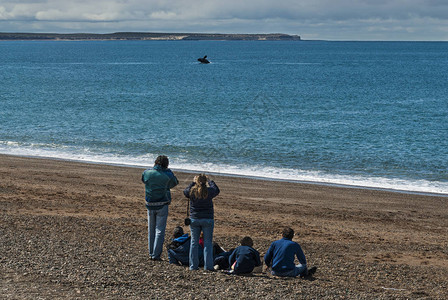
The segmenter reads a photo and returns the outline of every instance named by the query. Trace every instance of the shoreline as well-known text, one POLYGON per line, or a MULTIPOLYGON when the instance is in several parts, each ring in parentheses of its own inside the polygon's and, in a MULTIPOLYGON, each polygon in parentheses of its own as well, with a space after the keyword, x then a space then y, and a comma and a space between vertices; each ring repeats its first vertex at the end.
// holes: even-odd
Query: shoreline
POLYGON ((188 40, 199 41, 203 40, 226 41, 240 40, 261 41, 301 41, 300 36, 280 33, 254 34, 237 34, 215 33, 172 33, 150 32, 126 32, 104 33, 37 33, 17 32, 13 33, 7 32, 0 32, 0 40, 65 40, 84 41, 107 40, 141 40, 145 41, 158 40, 177 41, 188 40))
MULTIPOLYGON (((401 189, 355 185, 316 181, 273 178, 261 176, 236 174, 223 172, 217 172, 201 171, 177 168, 170 168, 174 171, 190 174, 197 173, 204 173, 216 176, 220 176, 259 180, 271 182, 283 182, 314 185, 330 187, 354 189, 369 190, 416 195, 440 197, 448 197, 448 193, 427 192, 421 191, 414 191, 401 189)), ((148 164, 148 166, 144 166, 133 164, 94 161, 63 158, 42 156, 26 155, 13 155, 0 153, 0 155, 38 159, 74 162, 79 163, 104 165, 108 166, 127 167, 140 169, 145 168, 152 167, 152 164, 148 164)))
MULTIPOLYGON (((272 241, 277 240, 283 227, 288 226, 296 230, 294 240, 300 243, 310 266, 317 266, 317 271, 311 279, 288 279, 273 277, 266 271, 248 276, 230 276, 220 272, 189 271, 188 268, 168 264, 166 250, 162 255, 163 262, 150 261, 147 252, 147 219, 141 175, 144 168, 126 167, 72 161, 0 155, 0 251, 2 255, 0 267, 2 295, 7 299, 111 298, 115 299, 180 298, 226 299, 231 298, 260 299, 332 299, 339 298, 362 299, 447 299, 446 283, 448 279, 448 213, 447 198, 370 190, 212 175, 221 192, 214 201, 215 219, 214 240, 227 250, 236 247, 243 236, 251 236, 255 247, 263 257, 272 241)), ((175 227, 183 224, 186 211, 186 199, 181 191, 192 181, 192 173, 175 172, 180 184, 173 189, 167 224, 166 243, 175 227)))

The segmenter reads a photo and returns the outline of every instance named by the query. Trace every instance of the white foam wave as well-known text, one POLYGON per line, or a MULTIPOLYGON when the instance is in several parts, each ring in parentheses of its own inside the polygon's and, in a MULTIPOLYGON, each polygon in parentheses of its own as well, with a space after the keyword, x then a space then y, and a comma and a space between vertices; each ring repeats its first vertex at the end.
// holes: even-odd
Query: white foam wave
POLYGON ((323 63, 313 63, 309 62, 311 63, 303 62, 271 62, 273 63, 269 63, 267 64, 276 65, 320 65, 323 63))
MULTIPOLYGON (((421 180, 364 176, 355 176, 332 174, 319 171, 311 171, 283 168, 249 165, 232 165, 205 163, 193 163, 174 157, 170 157, 170 169, 216 174, 260 178, 260 179, 293 181, 337 185, 367 188, 393 190, 406 192, 448 195, 448 182, 421 180)), ((65 149, 48 147, 42 147, 36 144, 23 147, 19 143, 0 141, 0 153, 13 155, 51 158, 84 162, 130 166, 145 168, 152 165, 157 154, 147 154, 135 157, 101 153, 97 154, 90 152, 89 149, 73 149, 67 146, 65 149)))
POLYGON ((182 164, 178 166, 172 164, 173 169, 177 167, 181 169, 202 172, 208 172, 216 174, 235 175, 256 178, 315 183, 377 189, 382 189, 418 193, 443 194, 448 195, 448 183, 424 180, 413 180, 393 178, 362 176, 358 176, 331 174, 318 171, 309 171, 293 169, 258 166, 233 166, 206 164, 197 165, 191 164, 182 164))

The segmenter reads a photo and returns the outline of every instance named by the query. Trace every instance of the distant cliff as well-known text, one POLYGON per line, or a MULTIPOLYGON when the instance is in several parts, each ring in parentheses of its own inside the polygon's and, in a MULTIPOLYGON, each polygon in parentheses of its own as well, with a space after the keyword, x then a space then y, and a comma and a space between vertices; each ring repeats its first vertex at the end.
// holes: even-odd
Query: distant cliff
POLYGON ((121 32, 105 34, 79 33, 66 34, 48 33, 0 33, 0 40, 258 40, 281 41, 297 41, 302 39, 297 35, 290 35, 278 33, 270 34, 219 34, 197 33, 160 33, 138 32, 121 32))

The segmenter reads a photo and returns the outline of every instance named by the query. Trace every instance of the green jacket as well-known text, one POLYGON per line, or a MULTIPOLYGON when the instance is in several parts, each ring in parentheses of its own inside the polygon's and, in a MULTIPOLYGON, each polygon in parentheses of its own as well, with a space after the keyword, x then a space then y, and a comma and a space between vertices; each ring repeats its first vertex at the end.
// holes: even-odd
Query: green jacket
POLYGON ((146 208, 155 210, 163 207, 163 205, 171 204, 171 196, 170 189, 174 187, 178 184, 178 180, 170 169, 166 168, 157 165, 152 168, 145 170, 142 174, 142 181, 145 185, 145 192, 146 208))

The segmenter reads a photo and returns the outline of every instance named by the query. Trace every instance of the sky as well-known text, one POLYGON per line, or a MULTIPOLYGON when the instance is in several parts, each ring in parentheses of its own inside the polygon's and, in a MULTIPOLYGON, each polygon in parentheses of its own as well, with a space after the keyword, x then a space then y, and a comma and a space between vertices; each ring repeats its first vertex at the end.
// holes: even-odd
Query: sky
POLYGON ((347 40, 422 41, 448 41, 448 0, 21 0, 20 0, 0 0, 0 32, 91 33, 135 32, 206 33, 282 33, 298 35, 305 40, 347 40))

